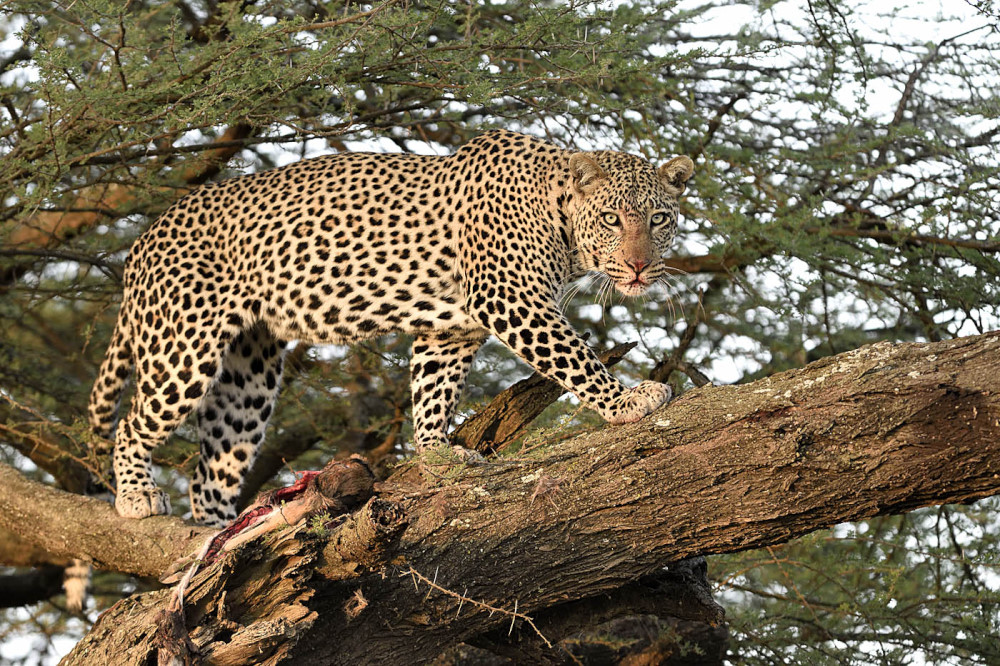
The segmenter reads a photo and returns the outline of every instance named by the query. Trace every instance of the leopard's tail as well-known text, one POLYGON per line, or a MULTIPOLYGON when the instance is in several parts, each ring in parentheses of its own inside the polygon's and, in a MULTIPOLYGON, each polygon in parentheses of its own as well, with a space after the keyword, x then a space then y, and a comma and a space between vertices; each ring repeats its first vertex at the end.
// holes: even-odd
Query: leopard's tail
POLYGON ((132 370, 132 356, 125 314, 126 306, 124 303, 120 312, 106 353, 91 392, 88 409, 89 421, 95 433, 106 439, 110 439, 116 423, 119 404, 132 370))
POLYGON ((72 559, 64 570, 63 587, 66 597, 66 606, 71 613, 78 614, 82 612, 86 604, 87 596, 87 590, 90 584, 92 569, 89 563, 80 559, 72 559))

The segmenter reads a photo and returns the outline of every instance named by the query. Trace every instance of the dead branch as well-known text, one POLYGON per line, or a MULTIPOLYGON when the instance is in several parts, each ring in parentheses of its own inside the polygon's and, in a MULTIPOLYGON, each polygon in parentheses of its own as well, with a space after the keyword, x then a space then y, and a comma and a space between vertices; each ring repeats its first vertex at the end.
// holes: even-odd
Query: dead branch
MULTIPOLYGON (((564 394, 565 390, 555 382, 536 372, 529 377, 518 382, 499 394, 485 407, 457 427, 451 437, 453 443, 484 454, 496 452, 516 440, 542 411, 564 394)), ((598 352, 598 357, 608 368, 615 365, 637 345, 633 342, 618 345, 609 350, 598 352)))

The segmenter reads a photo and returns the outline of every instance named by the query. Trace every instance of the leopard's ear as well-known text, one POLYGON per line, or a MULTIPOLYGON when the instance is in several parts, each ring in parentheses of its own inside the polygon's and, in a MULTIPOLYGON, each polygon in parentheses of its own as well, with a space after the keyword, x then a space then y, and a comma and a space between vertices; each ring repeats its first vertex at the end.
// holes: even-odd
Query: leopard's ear
POLYGON ((605 172, 591 155, 583 152, 579 152, 571 155, 569 161, 569 169, 575 186, 578 191, 583 194, 589 194, 597 185, 601 180, 607 177, 605 172))
POLYGON ((662 181, 668 186, 676 190, 678 195, 684 191, 687 182, 693 174, 694 166, 693 162, 688 156, 679 156, 672 159, 665 164, 659 167, 658 174, 662 181))

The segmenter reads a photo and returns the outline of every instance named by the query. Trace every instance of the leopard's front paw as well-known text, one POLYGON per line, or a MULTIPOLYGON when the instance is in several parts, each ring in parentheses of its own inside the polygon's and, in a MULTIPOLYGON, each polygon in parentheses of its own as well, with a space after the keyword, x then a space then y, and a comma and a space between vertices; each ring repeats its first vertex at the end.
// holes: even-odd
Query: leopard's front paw
POLYGON ((669 385, 647 380, 632 388, 611 403, 610 407, 602 414, 606 421, 612 424, 622 424, 636 422, 670 400, 672 396, 672 391, 669 385))
POLYGON ((115 507, 119 515, 123 517, 140 519, 156 515, 170 514, 171 509, 168 495, 162 489, 154 487, 127 489, 119 489, 115 501, 115 507))

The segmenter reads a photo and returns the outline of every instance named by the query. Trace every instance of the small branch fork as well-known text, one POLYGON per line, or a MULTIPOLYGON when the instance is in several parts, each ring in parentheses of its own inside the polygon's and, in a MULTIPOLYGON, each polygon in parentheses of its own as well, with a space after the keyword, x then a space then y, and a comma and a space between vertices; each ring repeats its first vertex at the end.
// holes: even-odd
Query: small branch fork
POLYGON ((515 601, 514 611, 508 610, 493 606, 487 603, 470 598, 464 593, 460 594, 436 584, 437 573, 433 581, 411 567, 406 571, 400 572, 399 577, 410 576, 413 581, 415 588, 419 593, 418 581, 426 584, 430 590, 435 590, 455 599, 459 600, 458 613, 460 613, 462 606, 467 602, 474 606, 489 612, 490 616, 497 613, 511 617, 511 623, 508 635, 512 633, 515 622, 519 619, 528 624, 549 648, 554 647, 551 643, 535 624, 532 618, 517 611, 519 602, 515 601))

